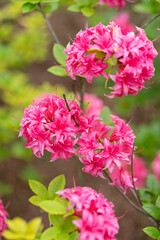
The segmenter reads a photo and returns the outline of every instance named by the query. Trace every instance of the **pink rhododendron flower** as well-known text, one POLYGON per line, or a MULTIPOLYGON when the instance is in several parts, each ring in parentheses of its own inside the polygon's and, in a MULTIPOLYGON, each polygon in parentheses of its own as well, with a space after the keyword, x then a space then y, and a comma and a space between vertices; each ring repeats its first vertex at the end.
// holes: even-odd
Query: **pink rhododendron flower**
POLYGON ((8 226, 6 222, 7 218, 5 218, 9 215, 8 214, 4 209, 2 201, 0 199, 0 238, 1 240, 1 235, 4 230, 6 230, 7 226, 8 226))
POLYGON ((119 229, 118 220, 115 216, 114 213, 113 207, 114 207, 113 203, 107 201, 101 193, 98 194, 96 191, 88 187, 73 187, 75 188, 62 190, 56 193, 60 194, 60 195, 64 198, 68 199, 71 203, 74 208, 75 213, 73 214, 79 218, 78 220, 74 220, 73 223, 76 225, 80 232, 80 240, 84 240, 88 239, 93 240, 116 240, 115 234, 116 235, 117 234, 119 229))
POLYGON ((154 75, 154 71, 153 60, 158 54, 151 41, 147 38, 144 30, 140 28, 137 28, 138 32, 137 34, 134 32, 130 31, 123 33, 123 29, 117 25, 117 24, 113 22, 106 26, 100 23, 94 27, 88 28, 84 31, 80 31, 77 35, 72 45, 68 44, 65 52, 68 56, 66 63, 66 70, 70 77, 75 80, 77 74, 86 77, 87 82, 92 83, 94 77, 97 78, 101 75, 106 78, 106 84, 110 76, 115 85, 109 89, 114 90, 107 96, 111 98, 116 97, 120 97, 124 95, 128 96, 130 94, 136 95, 143 88, 145 88, 144 83, 148 80, 154 75), (113 69, 116 65, 118 70, 114 75, 107 75, 105 71, 109 66, 113 69))
MULTIPOLYGON (((85 113, 88 116, 96 115, 100 115, 102 110, 104 106, 104 104, 102 100, 95 95, 94 94, 90 94, 86 93, 84 96, 85 113)), ((80 96, 78 95, 77 94, 77 99, 80 100, 80 96)))
POLYGON ((149 173, 149 171, 146 166, 146 164, 143 158, 139 157, 135 157, 133 161, 133 166, 134 178, 136 179, 135 184, 136 187, 144 187, 145 184, 144 184, 147 177, 149 173))
POLYGON ((111 8, 118 6, 119 8, 123 8, 125 5, 125 0, 100 0, 98 3, 98 5, 101 5, 106 4, 111 8))
POLYGON ((54 95, 49 95, 38 99, 24 111, 24 115, 21 122, 21 128, 19 136, 23 135, 26 140, 26 148, 31 148, 33 152, 37 157, 41 157, 44 153, 44 149, 52 153, 51 161, 53 161, 60 157, 60 158, 64 160, 72 157, 75 153, 74 145, 76 144, 77 140, 77 133, 81 132, 84 127, 88 123, 83 115, 81 110, 75 101, 69 99, 68 103, 70 110, 70 112, 66 106, 65 100, 61 98, 54 95), (79 126, 77 126, 72 116, 74 116, 79 126))
POLYGON ((129 16, 127 12, 120 12, 114 19, 113 21, 118 25, 121 29, 122 34, 126 35, 127 34, 130 32, 136 32, 136 29, 134 25, 130 23, 129 18, 129 16))
POLYGON ((131 158, 133 145, 135 137, 133 131, 128 124, 126 124, 123 120, 116 116, 112 115, 111 120, 111 126, 107 125, 98 118, 96 116, 92 116, 92 118, 90 118, 89 127, 86 132, 82 133, 77 143, 79 145, 78 152, 80 161, 84 164, 83 171, 87 172, 94 176, 98 176, 103 177, 103 170, 107 169, 110 174, 113 172, 116 167, 117 167, 119 171, 116 176, 113 180, 114 184, 116 184, 126 191, 127 187, 133 187, 131 181, 128 180, 124 167, 126 164, 130 166, 131 162, 131 158), (122 181, 120 185, 118 181, 122 181))
MULTIPOLYGON (((115 164, 114 169, 110 175, 114 183, 111 185, 116 185, 120 187, 120 188, 124 188, 126 193, 127 187, 132 188, 132 184, 131 169, 131 165, 124 161, 122 161, 122 167, 120 170, 115 164)), ((135 157, 133 161, 133 167, 135 186, 138 187, 144 187, 144 183, 149 173, 149 172, 145 164, 145 161, 140 157, 135 157)))
POLYGON ((151 167, 158 180, 160 181, 160 150, 157 154, 157 155, 152 164, 151 167))

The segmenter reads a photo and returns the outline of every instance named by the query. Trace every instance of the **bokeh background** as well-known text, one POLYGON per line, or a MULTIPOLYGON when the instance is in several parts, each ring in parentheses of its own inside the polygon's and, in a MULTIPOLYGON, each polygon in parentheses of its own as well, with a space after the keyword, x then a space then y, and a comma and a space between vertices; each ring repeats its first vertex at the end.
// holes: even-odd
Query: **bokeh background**
MULTIPOLYGON (((1 0, 0 3, 0 196, 7 207, 10 219, 18 215, 28 221, 37 216, 42 216, 46 225, 48 224, 46 216, 37 208, 31 205, 28 200, 32 193, 28 185, 28 179, 34 179, 39 180, 47 185, 54 177, 60 174, 65 174, 67 187, 73 187, 73 175, 78 186, 79 183, 79 163, 77 159, 72 159, 68 161, 57 160, 53 163, 49 162, 51 156, 47 153, 41 160, 34 157, 30 149, 25 149, 25 140, 18 138, 18 131, 20 128, 20 120, 23 114, 24 108, 31 104, 33 99, 45 93, 57 93, 60 95, 71 92, 75 82, 68 77, 57 77, 46 71, 48 68, 56 64, 52 51, 54 41, 41 14, 37 12, 28 13, 23 15, 21 12, 22 3, 14 0, 1 0)), ((149 89, 144 89, 136 96, 123 97, 124 105, 119 97, 112 100, 104 97, 104 85, 105 79, 100 78, 95 80, 93 84, 86 84, 86 91, 95 94, 103 100, 105 105, 109 106, 114 114, 118 115, 127 121, 132 118, 131 126, 133 127, 135 133, 141 131, 137 134, 136 143, 138 147, 138 151, 143 150, 138 154, 145 159, 148 169, 160 148, 160 77, 159 79, 160 70, 159 64, 160 60, 159 55, 155 60, 154 64, 156 69, 152 84, 147 86, 149 89)), ((104 180, 82 173, 83 180, 82 185, 87 185, 99 191, 101 185, 102 191, 108 200, 113 201, 116 211, 116 215, 120 217, 127 212, 125 216, 119 220, 120 225, 119 240, 135 240, 150 239, 140 230, 149 224, 148 220, 134 209, 121 197, 119 193, 104 180)), ((130 17, 130 21, 134 24, 140 27, 160 11, 160 5, 154 0, 142 0, 135 3, 127 3, 126 7, 121 10, 115 9, 110 9, 105 5, 97 7, 95 15, 90 18, 89 23, 89 27, 101 22, 107 26, 108 21, 113 20, 121 11, 127 11, 130 17)), ((67 5, 73 1, 64 0, 60 0, 60 6, 54 13, 50 15, 50 20, 54 29, 58 36, 62 45, 66 46, 70 39, 74 39, 76 34, 79 30, 84 29, 84 22, 81 13, 75 13, 67 11, 67 5)), ((157 18, 154 22, 147 26, 146 31, 148 37, 153 41, 159 34, 156 28, 160 28, 160 19, 157 18)), ((160 42, 158 39, 154 44, 157 50, 160 51, 160 42)), ((131 197, 132 193, 128 193, 131 197)))

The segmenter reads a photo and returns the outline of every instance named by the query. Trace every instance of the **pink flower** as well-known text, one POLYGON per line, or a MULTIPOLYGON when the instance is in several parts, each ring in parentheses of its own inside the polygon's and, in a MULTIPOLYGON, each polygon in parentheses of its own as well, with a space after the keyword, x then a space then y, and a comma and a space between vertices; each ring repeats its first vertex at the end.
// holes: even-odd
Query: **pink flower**
POLYGON ((145 184, 144 184, 147 177, 149 173, 148 168, 147 170, 146 164, 143 158, 139 157, 135 157, 133 161, 133 166, 134 178, 136 179, 135 184, 136 187, 144 187, 145 184))
POLYGON ((157 154, 157 155, 152 164, 151 167, 158 180, 160 181, 160 150, 157 154))
POLYGON ((125 0, 100 0, 98 3, 98 5, 101 5, 106 4, 111 8, 118 6, 119 8, 123 8, 125 5, 125 0))
MULTIPOLYGON (((110 176, 114 182, 115 183, 111 185, 116 185, 120 187, 120 188, 124 188, 126 193, 127 188, 133 188, 132 184, 131 169, 131 165, 126 163, 125 161, 122 161, 122 165, 120 170, 117 166, 114 166, 114 169, 110 175, 110 176)), ((149 173, 148 169, 146 168, 145 161, 140 157, 135 157, 133 161, 133 169, 135 186, 138 187, 144 187, 144 183, 149 173)))
MULTIPOLYGON (((84 96, 85 113, 88 116, 96 115, 100 115, 102 110, 104 106, 104 105, 103 101, 96 96, 97 95, 91 94, 86 93, 84 96)), ((80 102, 80 97, 78 94, 77 98, 80 102)))
POLYGON ((114 183, 121 187, 121 188, 125 190, 129 187, 133 187, 131 183, 127 178, 127 174, 123 171, 124 165, 130 166, 131 162, 131 158, 133 145, 135 137, 133 131, 128 124, 126 124, 123 120, 116 116, 112 115, 111 118, 111 126, 104 123, 101 119, 96 116, 92 116, 89 120, 88 129, 82 133, 77 143, 79 147, 77 151, 78 152, 80 161, 84 164, 83 171, 87 172, 94 176, 98 176, 103 177, 103 170, 107 169, 111 175, 115 168, 119 169, 117 176, 113 179, 114 183))
POLYGON ((69 100, 68 103, 70 110, 70 112, 66 106, 65 100, 57 96, 53 95, 48 95, 38 99, 24 111, 24 115, 20 124, 21 128, 19 136, 23 135, 26 140, 26 148, 31 148, 34 154, 38 157, 44 156, 44 149, 52 153, 51 162, 59 158, 66 160, 74 155, 75 151, 74 147, 77 141, 77 134, 79 133, 87 126, 88 122, 82 114, 82 110, 81 110, 76 102, 72 100, 69 100), (73 119, 73 115, 77 121, 78 127, 73 119))
POLYGON ((135 26, 131 24, 129 20, 129 16, 127 12, 120 12, 114 19, 113 21, 118 25, 121 29, 122 34, 126 35, 127 34, 130 32, 136 32, 136 30, 135 26))
POLYGON ((114 83, 114 86, 110 88, 113 92, 107 96, 111 98, 116 97, 120 97, 124 95, 128 96, 130 94, 136 95, 143 88, 145 88, 144 84, 154 75, 154 71, 153 60, 158 54, 151 41, 147 38, 144 30, 140 28, 137 28, 138 32, 137 34, 130 29, 125 31, 123 27, 119 27, 114 21, 107 26, 105 26, 100 23, 94 27, 88 28, 84 31, 80 31, 77 35, 72 45, 69 44, 64 52, 68 55, 66 62, 66 70, 72 79, 76 80, 76 75, 80 75, 86 78, 87 82, 92 83, 94 77, 97 78, 101 75, 106 78, 106 83, 110 77, 114 83), (109 65, 110 65, 112 69, 117 65, 117 72, 113 75, 108 76, 105 72, 109 65))
POLYGON ((0 199, 0 238, 1 240, 1 235, 4 230, 6 230, 7 226, 8 226, 6 222, 8 214, 4 209, 2 201, 0 199))
POLYGON ((118 219, 115 217, 113 208, 114 206, 112 203, 107 201, 101 193, 98 194, 96 191, 88 187, 75 187, 71 189, 67 189, 57 192, 57 194, 59 194, 64 198, 68 199, 71 203, 74 208, 75 213, 73 214, 79 218, 78 220, 74 220, 73 223, 76 225, 80 232, 80 240, 84 240, 88 239, 93 240, 116 240, 116 239, 115 235, 118 233, 119 227, 118 223, 118 219))
POLYGON ((124 189, 124 193, 126 193, 127 189, 127 188, 131 188, 133 189, 132 179, 131 175, 122 167, 120 170, 119 168, 115 166, 113 171, 110 175, 113 181, 113 183, 109 185, 115 185, 121 188, 122 189, 124 189))

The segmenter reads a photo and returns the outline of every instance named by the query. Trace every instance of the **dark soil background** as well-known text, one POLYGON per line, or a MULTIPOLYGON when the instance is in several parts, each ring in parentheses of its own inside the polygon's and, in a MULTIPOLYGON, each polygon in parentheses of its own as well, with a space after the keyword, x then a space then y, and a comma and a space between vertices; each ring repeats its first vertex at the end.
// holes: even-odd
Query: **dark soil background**
MULTIPOLYGON (((149 220, 131 206, 128 203, 114 188, 108 184, 108 181, 99 178, 95 178, 87 174, 82 173, 82 186, 86 185, 92 187, 98 191, 99 191, 101 187, 101 191, 109 201, 114 202, 116 215, 119 219, 120 229, 117 239, 121 240, 139 240, 150 239, 143 232, 141 229, 150 224, 149 220)), ((12 195, 4 197, 4 203, 8 202, 7 212, 8 211, 11 218, 18 216, 23 218, 28 221, 37 216, 42 216, 46 227, 48 225, 47 216, 46 214, 41 212, 40 209, 32 205, 27 200, 33 195, 27 183, 21 180, 17 174, 24 169, 27 164, 25 161, 14 159, 9 159, 9 160, 1 163, 0 172, 0 179, 12 185, 14 190, 12 195)), ((79 177, 79 171, 80 165, 78 160, 74 158, 68 161, 57 160, 53 163, 49 162, 50 156, 48 155, 42 159, 37 159, 33 157, 31 164, 35 166, 39 173, 41 173, 43 177, 43 182, 47 185, 55 177, 60 174, 64 174, 66 177, 66 187, 73 187, 73 175, 78 186, 80 184, 79 177)), ((81 14, 74 14, 62 10, 55 13, 51 20, 55 30, 63 45, 67 44, 69 40, 69 36, 74 39, 75 35, 80 29, 84 28, 81 14)), ((67 87, 68 90, 72 90, 73 81, 69 78, 65 78, 56 77, 47 72, 47 68, 53 65, 54 61, 52 54, 52 46, 51 44, 48 54, 48 60, 42 64, 33 64, 26 69, 27 73, 28 73, 33 84, 40 84, 46 80, 53 84, 62 84, 67 87)), ((87 85, 87 91, 92 92, 93 85, 87 85)), ((128 191, 129 196, 133 198, 132 192, 128 191)), ((111 105, 111 101, 104 99, 110 105, 111 105)))

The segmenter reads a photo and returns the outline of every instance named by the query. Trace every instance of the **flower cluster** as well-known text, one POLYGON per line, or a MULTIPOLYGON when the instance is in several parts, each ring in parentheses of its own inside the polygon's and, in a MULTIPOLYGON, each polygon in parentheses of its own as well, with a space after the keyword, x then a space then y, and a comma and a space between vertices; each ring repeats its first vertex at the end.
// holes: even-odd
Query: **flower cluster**
POLYGON ((152 164, 151 167, 158 180, 160 181, 160 150, 157 154, 157 155, 152 164))
POLYGON ((80 137, 78 141, 79 148, 78 149, 78 153, 81 157, 80 156, 80 161, 85 165, 83 171, 87 172, 94 176, 98 176, 103 177, 103 170, 107 169, 110 175, 117 167, 120 174, 114 180, 113 178, 114 183, 126 191, 126 189, 129 187, 133 188, 130 176, 124 168, 124 164, 131 165, 131 160, 132 150, 135 136, 132 130, 129 125, 124 122, 123 120, 116 116, 112 115, 111 122, 111 126, 107 125, 103 122, 102 122, 98 116, 93 116, 90 120, 90 126, 87 131, 83 132, 80 137))
POLYGON ((98 3, 98 5, 101 5, 106 4, 111 8, 118 6, 119 8, 123 8, 125 5, 125 0, 100 0, 98 3))
POLYGON ((144 30, 138 27, 137 29, 139 33, 129 32, 124 34, 121 29, 116 23, 112 22, 107 27, 100 23, 94 27, 88 28, 84 31, 80 31, 77 35, 72 45, 68 44, 65 52, 68 56, 66 63, 66 70, 70 77, 75 80, 75 76, 78 75, 84 76, 86 78, 87 82, 92 83, 94 77, 98 78, 101 75, 105 77, 107 82, 108 78, 110 77, 114 83, 114 86, 110 88, 113 92, 107 96, 111 98, 116 97, 120 97, 124 95, 128 96, 130 94, 136 95, 141 89, 145 87, 144 84, 148 80, 154 75, 154 71, 153 60, 158 54, 154 47, 152 42, 147 38, 144 30), (105 70, 109 67, 113 70, 117 66, 118 71, 114 75, 106 74, 105 70))
MULTIPOLYGON (((123 162, 130 165, 133 145, 135 136, 130 126, 117 116, 111 116, 111 122, 107 126, 98 115, 83 114, 83 112, 74 100, 69 100, 65 100, 55 95, 49 95, 40 98, 27 108, 25 109, 23 118, 20 124, 21 128, 19 136, 23 135, 26 140, 26 147, 31 148, 33 152, 37 157, 41 157, 44 153, 44 150, 51 152, 51 162, 59 158, 65 160, 71 157, 75 154, 79 155, 79 160, 84 164, 83 171, 84 171, 94 176, 98 176, 103 177, 103 170, 107 169, 111 174, 116 166, 121 172, 124 171, 123 166, 123 162), (66 101, 67 101, 68 105, 66 107, 66 101)), ((123 180, 122 188, 127 189, 127 187, 132 187, 131 182, 124 181, 124 177, 120 176, 123 180)), ((115 185, 118 180, 115 179, 115 185)), ((124 173, 128 176, 126 172, 124 173)))
POLYGON ((6 220, 8 219, 6 218, 8 214, 7 213, 4 209, 1 199, 0 201, 0 238, 1 240, 1 235, 4 230, 6 230, 7 226, 6 220))
POLYGON ((118 233, 119 227, 118 223, 118 219, 115 217, 113 208, 114 206, 112 203, 107 201, 101 193, 98 194, 96 191, 88 187, 75 187, 71 189, 67 189, 57 192, 59 194, 64 198, 69 200, 74 208, 75 212, 74 215, 78 217, 79 219, 73 222, 77 227, 80 231, 80 240, 92 239, 93 240, 116 240, 116 239, 115 235, 118 233))
POLYGON ((21 123, 21 128, 19 136, 23 135, 26 140, 26 148, 31 148, 33 152, 37 157, 41 157, 44 153, 44 149, 52 153, 51 160, 52 162, 58 158, 65 160, 71 157, 75 154, 74 144, 75 145, 77 141, 77 133, 80 133, 87 123, 85 117, 82 116, 82 111, 74 100, 69 100, 68 103, 70 110, 67 107, 64 99, 54 95, 49 95, 41 98, 36 101, 31 105, 25 109, 23 117, 21 123), (78 127, 73 118, 73 115, 77 121, 78 127))

